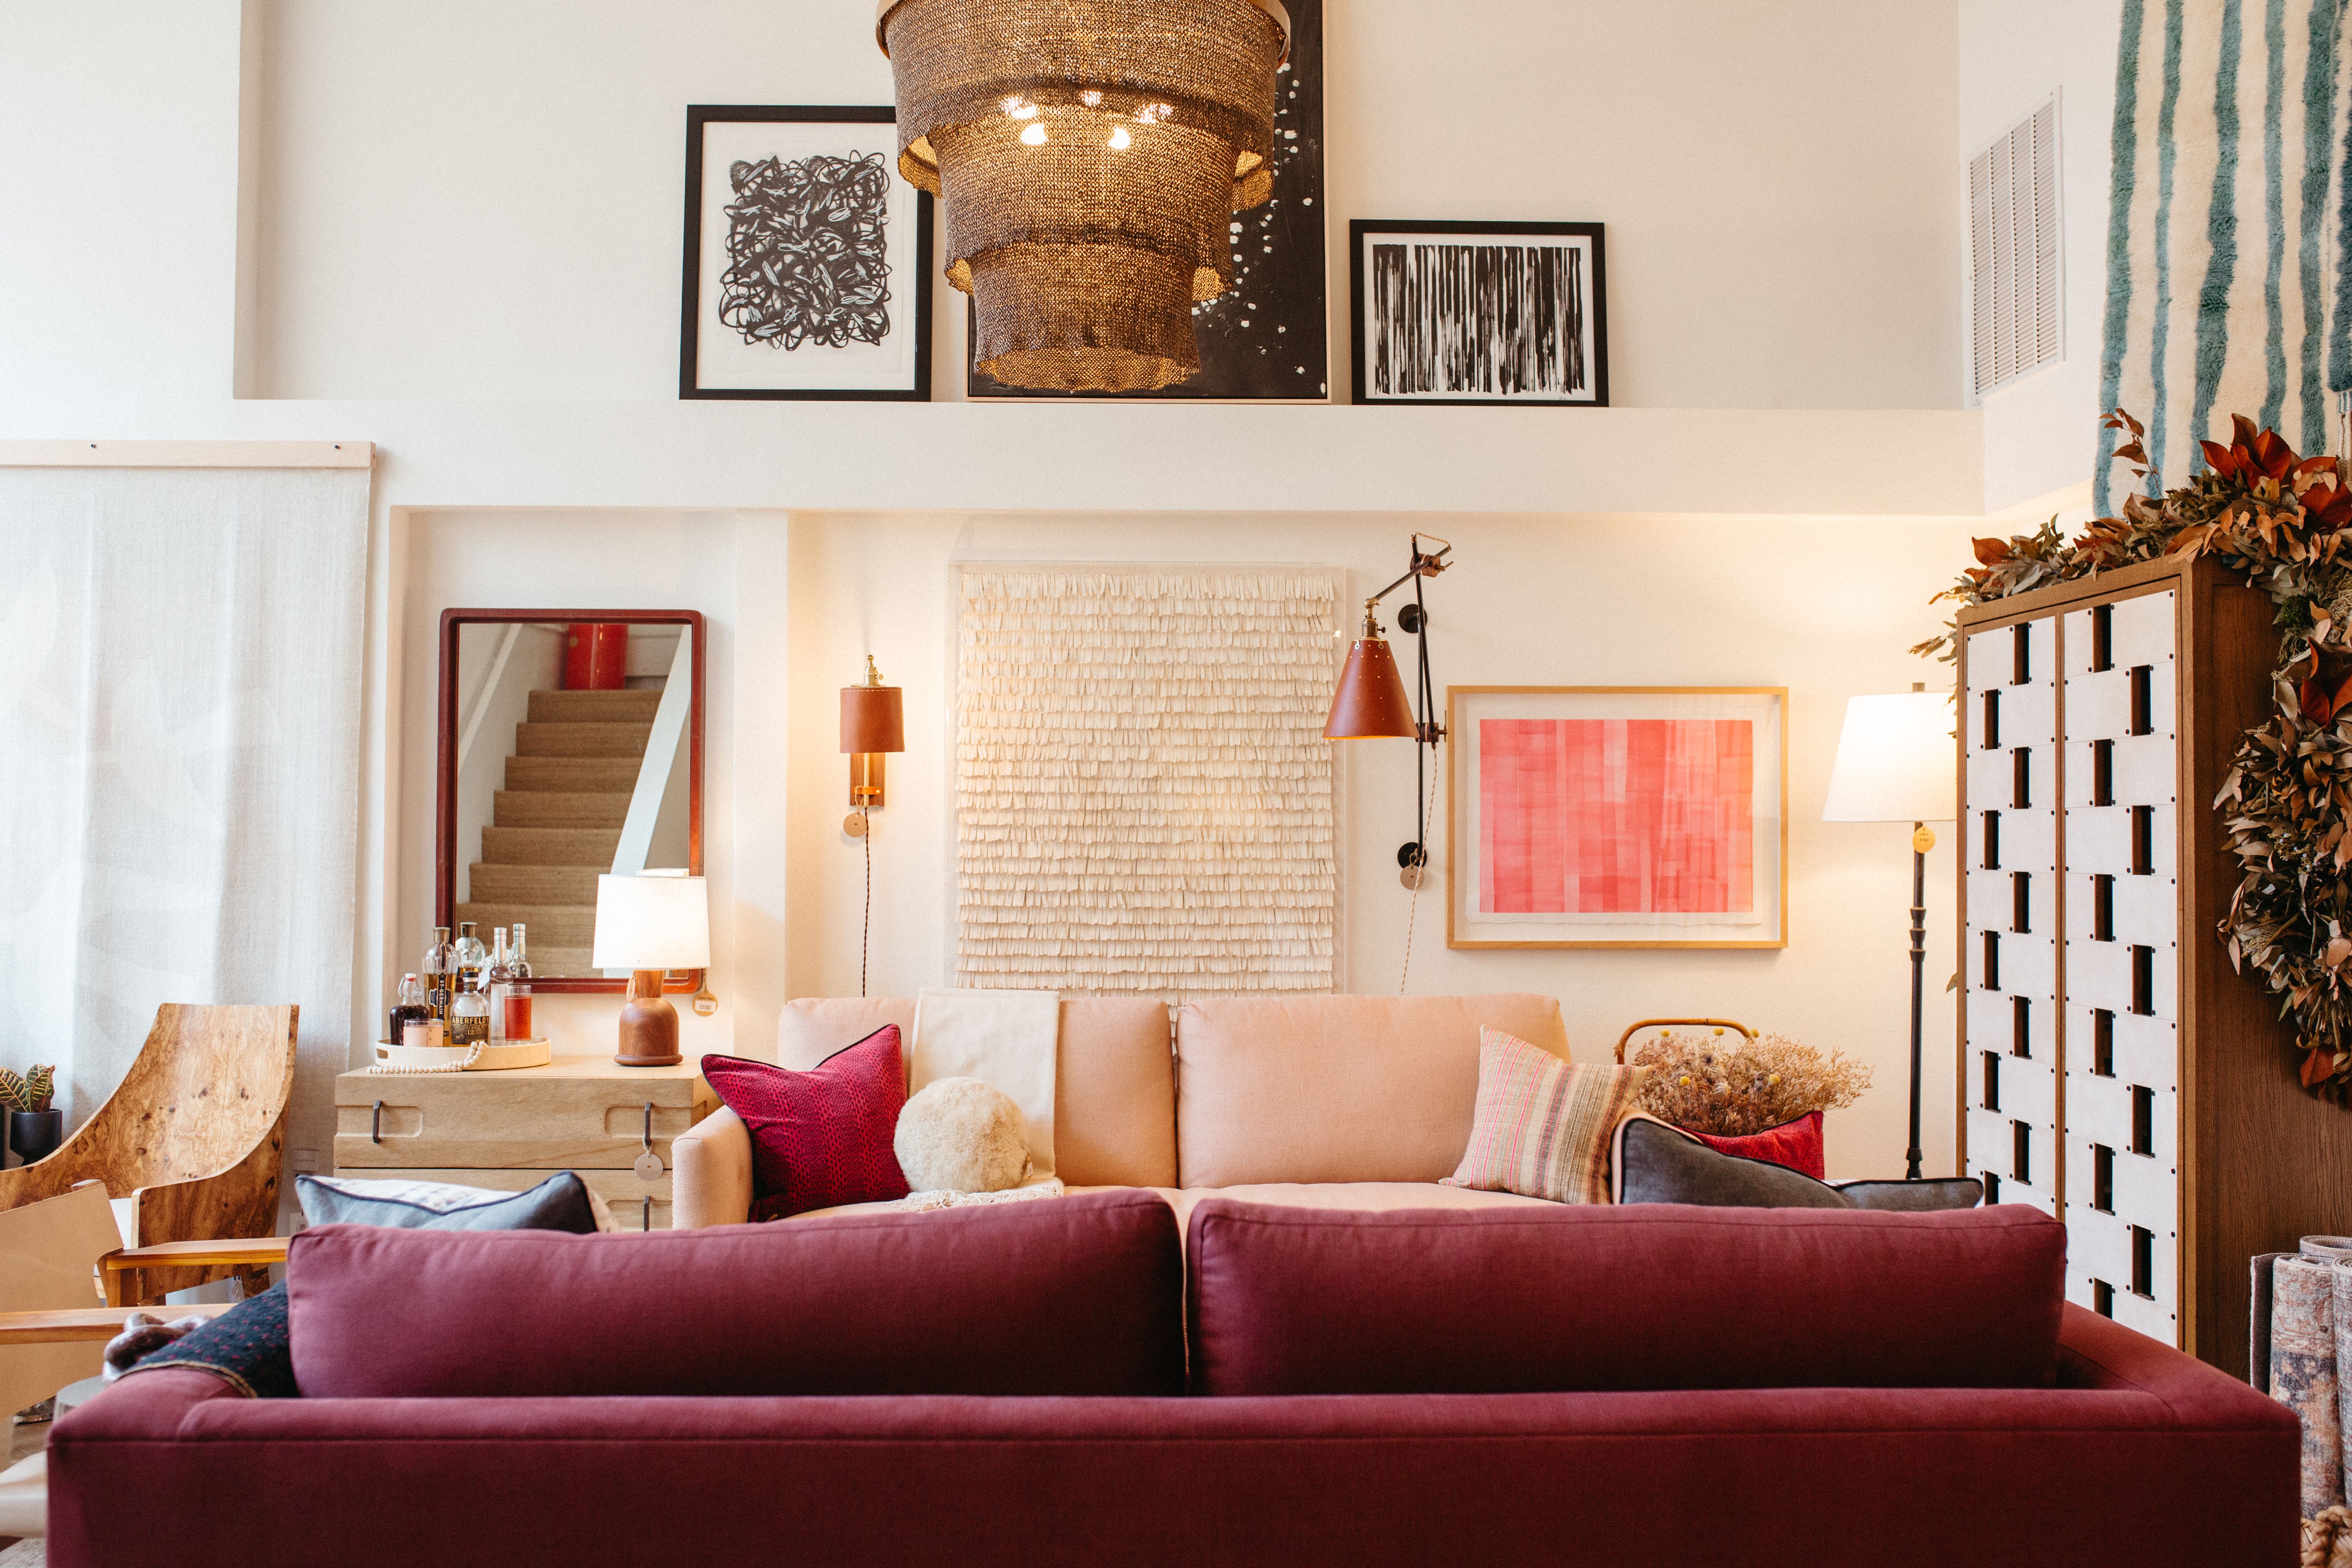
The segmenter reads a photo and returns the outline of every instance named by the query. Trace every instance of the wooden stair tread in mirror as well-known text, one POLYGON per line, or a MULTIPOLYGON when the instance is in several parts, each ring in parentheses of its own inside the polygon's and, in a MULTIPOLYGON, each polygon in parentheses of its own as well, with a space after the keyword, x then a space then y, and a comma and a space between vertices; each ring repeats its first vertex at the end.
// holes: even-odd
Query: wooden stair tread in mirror
MULTIPOLYGON (((85 1181, 100 1183, 110 1198, 130 1203, 121 1238, 132 1244, 268 1237, 277 1226, 286 1111, 293 1083, 299 1011, 296 1006, 162 1005, 142 1051, 112 1094, 56 1152, 38 1163, 0 1172, 0 1211, 65 1194, 85 1181)), ((237 1263, 187 1263, 123 1271, 120 1297, 131 1304, 160 1300, 165 1293, 234 1276, 244 1277, 248 1292, 267 1286, 266 1269, 237 1263)))
MULTIPOLYGON (((704 618, 691 611, 446 609, 440 619, 436 923, 493 930, 524 924, 535 991, 623 993, 627 980, 601 973, 592 962, 598 877, 666 866, 700 874, 704 618), (610 660, 600 653, 592 670, 576 645, 589 632, 613 633, 610 660)), ((694 991, 700 975, 671 975, 664 990, 694 991)))

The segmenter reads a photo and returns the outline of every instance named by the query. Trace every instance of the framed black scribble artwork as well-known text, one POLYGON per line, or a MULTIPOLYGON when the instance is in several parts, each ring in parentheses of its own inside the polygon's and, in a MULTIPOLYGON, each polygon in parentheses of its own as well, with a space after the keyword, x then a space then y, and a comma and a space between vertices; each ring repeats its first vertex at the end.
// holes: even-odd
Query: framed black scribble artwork
POLYGON ((1352 395, 1356 404, 1608 405, 1603 230, 1601 223, 1530 222, 1404 222, 1358 220, 1349 224, 1353 362, 1352 395))
POLYGON ((888 107, 696 106, 688 107, 679 396, 690 399, 929 399, 933 201, 898 176, 894 110, 888 107))
POLYGON ((1216 300, 1193 307, 1193 324, 1202 368, 1188 380, 1156 390, 1123 393, 1069 393, 1008 386, 966 364, 967 395, 972 398, 1325 402, 1329 400, 1323 136, 1322 0, 1286 0, 1291 32, 1290 54, 1276 76, 1272 156, 1273 189, 1268 201, 1232 216, 1229 234, 1237 284, 1216 300))

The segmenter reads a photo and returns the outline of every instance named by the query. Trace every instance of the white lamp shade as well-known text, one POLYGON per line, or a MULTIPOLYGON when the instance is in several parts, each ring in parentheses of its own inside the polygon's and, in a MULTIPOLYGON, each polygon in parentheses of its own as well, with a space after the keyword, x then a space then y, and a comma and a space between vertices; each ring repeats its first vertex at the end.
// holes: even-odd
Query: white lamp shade
POLYGON ((1822 820, 1834 822, 1911 822, 1947 821, 1955 818, 1957 750, 1951 693, 1923 691, 1853 697, 1849 701, 1822 820))
POLYGON ((661 970, 701 969, 709 967, 709 914, 705 878, 656 875, 622 876, 599 876, 592 964, 598 969, 661 970))

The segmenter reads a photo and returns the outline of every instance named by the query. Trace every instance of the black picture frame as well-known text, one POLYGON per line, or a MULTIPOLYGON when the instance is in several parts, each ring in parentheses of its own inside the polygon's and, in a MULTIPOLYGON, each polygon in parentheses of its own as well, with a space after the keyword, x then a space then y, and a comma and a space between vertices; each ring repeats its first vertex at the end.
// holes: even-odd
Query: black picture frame
POLYGON ((1609 406, 1605 267, 1605 225, 1596 222, 1358 220, 1349 224, 1351 361, 1351 401, 1356 405, 1395 405, 1602 407, 1609 406), (1583 241, 1582 246, 1549 247, 1589 258, 1589 277, 1581 268, 1573 284, 1580 310, 1579 323, 1589 330, 1590 347, 1581 378, 1590 393, 1573 396, 1502 391, 1475 395, 1448 395, 1421 392, 1400 395, 1371 385, 1370 352, 1376 353, 1380 345, 1370 341, 1366 269, 1367 241, 1383 235, 1428 235, 1491 238, 1503 244, 1545 237, 1583 241))
MULTIPOLYGON (((793 400, 928 401, 930 396, 934 232, 933 199, 929 194, 912 190, 915 234, 910 265, 889 264, 891 300, 912 296, 911 327, 896 323, 887 331, 911 331, 911 376, 907 385, 704 385, 702 357, 705 154, 713 126, 787 122, 800 125, 894 126, 896 110, 890 106, 688 105, 688 110, 678 396, 683 400, 793 400)), ((905 184, 896 168, 896 135, 886 132, 879 147, 884 175, 892 189, 905 184)), ((718 325, 714 306, 710 324, 718 325)))

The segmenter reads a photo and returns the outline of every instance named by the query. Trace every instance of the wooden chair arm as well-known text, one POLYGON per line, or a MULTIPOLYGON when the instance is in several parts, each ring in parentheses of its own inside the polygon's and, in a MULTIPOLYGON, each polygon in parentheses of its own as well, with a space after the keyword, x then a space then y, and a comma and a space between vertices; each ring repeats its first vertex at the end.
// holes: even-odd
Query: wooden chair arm
MULTIPOLYGON (((110 1341, 122 1331, 128 1308, 96 1308, 25 1311, 0 1313, 0 1346, 110 1341)), ((192 1316, 213 1318, 227 1311, 234 1303, 209 1303, 149 1310, 167 1321, 192 1316)))
POLYGON ((100 1268, 110 1272, 160 1267, 219 1266, 257 1269, 285 1261, 290 1237, 271 1237, 256 1238, 175 1241, 110 1251, 100 1259, 100 1268))

